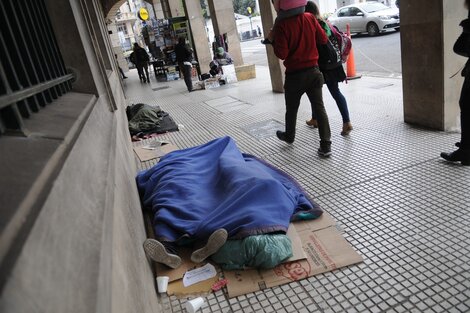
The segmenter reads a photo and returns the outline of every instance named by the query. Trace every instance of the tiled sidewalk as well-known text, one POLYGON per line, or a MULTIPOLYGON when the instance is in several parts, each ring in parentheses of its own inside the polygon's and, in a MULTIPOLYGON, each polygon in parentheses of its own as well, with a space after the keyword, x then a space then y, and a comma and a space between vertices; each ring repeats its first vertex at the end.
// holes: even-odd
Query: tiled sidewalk
MULTIPOLYGON (((126 93, 130 103, 142 102, 159 106, 171 114, 182 127, 180 132, 168 134, 161 137, 183 148, 199 145, 220 136, 229 135, 235 139, 242 151, 261 157, 295 177, 323 208, 331 214, 345 232, 345 238, 364 256, 364 263, 282 286, 228 300, 222 291, 209 296, 201 312, 464 312, 470 312, 470 168, 445 164, 439 158, 439 152, 451 150, 459 135, 417 129, 403 123, 401 80, 364 77, 341 87, 349 103, 354 130, 349 138, 339 136, 342 122, 339 112, 325 87, 324 94, 333 134, 333 158, 326 160, 319 159, 316 154, 319 142, 318 132, 304 125, 310 110, 306 97, 303 98, 298 121, 296 142, 291 146, 278 141, 273 134, 263 135, 259 123, 269 121, 272 126, 284 121, 284 95, 271 93, 267 67, 257 67, 257 79, 211 90, 187 93, 183 82, 156 83, 153 78, 151 85, 141 85, 134 71, 126 82, 126 93), (253 135, 247 132, 255 128, 259 131, 253 135)), ((184 312, 184 301, 164 296, 162 300, 163 312, 184 312)), ((145 163, 142 167, 150 167, 153 163, 145 163)))

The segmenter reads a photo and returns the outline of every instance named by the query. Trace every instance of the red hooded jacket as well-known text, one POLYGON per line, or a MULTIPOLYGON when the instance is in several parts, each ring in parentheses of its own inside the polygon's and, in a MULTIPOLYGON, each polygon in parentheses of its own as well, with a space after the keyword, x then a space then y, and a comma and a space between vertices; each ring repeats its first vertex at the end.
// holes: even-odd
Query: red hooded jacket
POLYGON ((314 16, 308 12, 300 15, 282 20, 276 23, 274 30, 274 41, 273 45, 275 55, 279 58, 283 60, 286 68, 286 73, 290 73, 313 67, 318 66, 318 60, 319 56, 317 48, 317 44, 326 44, 328 39, 324 31, 314 16))

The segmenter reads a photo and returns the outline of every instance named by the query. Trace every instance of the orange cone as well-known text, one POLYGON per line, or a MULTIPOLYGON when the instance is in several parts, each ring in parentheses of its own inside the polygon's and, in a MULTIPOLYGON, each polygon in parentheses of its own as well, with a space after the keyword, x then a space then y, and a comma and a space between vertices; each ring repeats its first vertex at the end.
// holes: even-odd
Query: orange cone
MULTIPOLYGON (((351 47, 351 49, 350 53, 348 57, 347 64, 347 79, 349 80, 358 79, 362 77, 362 75, 357 75, 356 70, 354 54, 353 47, 351 47)), ((350 39, 351 38, 350 27, 349 23, 348 25, 347 23, 347 35, 350 39)))

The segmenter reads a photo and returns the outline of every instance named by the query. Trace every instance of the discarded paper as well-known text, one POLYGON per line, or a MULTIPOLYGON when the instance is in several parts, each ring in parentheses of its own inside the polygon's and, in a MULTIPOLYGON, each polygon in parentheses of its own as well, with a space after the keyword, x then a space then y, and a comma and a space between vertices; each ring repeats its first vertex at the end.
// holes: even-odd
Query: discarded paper
POLYGON ((207 280, 216 276, 217 272, 215 268, 212 264, 209 263, 204 266, 191 271, 186 272, 183 278, 183 283, 184 287, 188 287, 197 283, 207 280))

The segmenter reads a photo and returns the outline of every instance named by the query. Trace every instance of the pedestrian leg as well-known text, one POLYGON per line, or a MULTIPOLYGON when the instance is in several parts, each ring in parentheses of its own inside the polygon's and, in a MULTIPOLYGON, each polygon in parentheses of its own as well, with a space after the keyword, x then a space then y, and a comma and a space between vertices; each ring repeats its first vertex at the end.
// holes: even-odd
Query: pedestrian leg
POLYGON ((334 99, 339 109, 342 116, 343 122, 344 123, 349 123, 350 121, 349 111, 348 109, 347 102, 344 96, 340 91, 338 82, 327 81, 326 84, 330 93, 334 99))
POLYGON ((138 73, 140 81, 143 82, 145 79, 143 72, 143 70, 141 66, 136 66, 137 68, 138 73))
POLYGON ((353 128, 353 127, 350 121, 349 111, 348 109, 347 102, 344 96, 341 92, 337 81, 327 81, 327 86, 339 109, 342 116, 343 121, 343 125, 341 135, 345 136, 349 135, 353 128))
MULTIPOLYGON (((149 84, 150 82, 148 68, 148 67, 147 63, 144 67, 145 72, 146 76, 146 79, 149 84)), ((144 74, 143 72, 142 75, 144 74)))
POLYGON ((192 77, 191 79, 192 71, 192 66, 188 65, 184 65, 183 70, 183 75, 185 83, 189 92, 190 92, 193 90, 192 77))
POLYGON ((460 101, 461 117, 461 138, 460 147, 466 150, 470 150, 470 78, 466 78, 463 85, 461 95, 460 101))
POLYGON ((318 128, 318 124, 316 115, 315 111, 315 107, 314 102, 315 104, 315 99, 311 99, 308 95, 311 106, 311 119, 307 120, 306 123, 309 126, 313 128, 318 128))
POLYGON ((285 122, 286 140, 290 142, 294 142, 296 131, 296 125, 298 110, 300 105, 300 101, 303 93, 297 92, 290 92, 286 91, 285 94, 286 107, 285 122))
POLYGON ((441 153, 441 157, 448 161, 453 162, 461 162, 462 165, 470 166, 470 104, 470 78, 465 78, 461 93, 460 101, 461 117, 461 141, 457 143, 458 149, 451 153, 441 153))
POLYGON ((320 143, 321 147, 319 153, 323 150, 326 153, 322 156, 329 156, 331 153, 331 133, 328 116, 326 110, 324 106, 322 92, 322 88, 324 81, 323 77, 320 71, 317 68, 312 74, 312 80, 307 90, 307 94, 310 100, 313 101, 318 123, 319 133, 321 141, 320 143))

